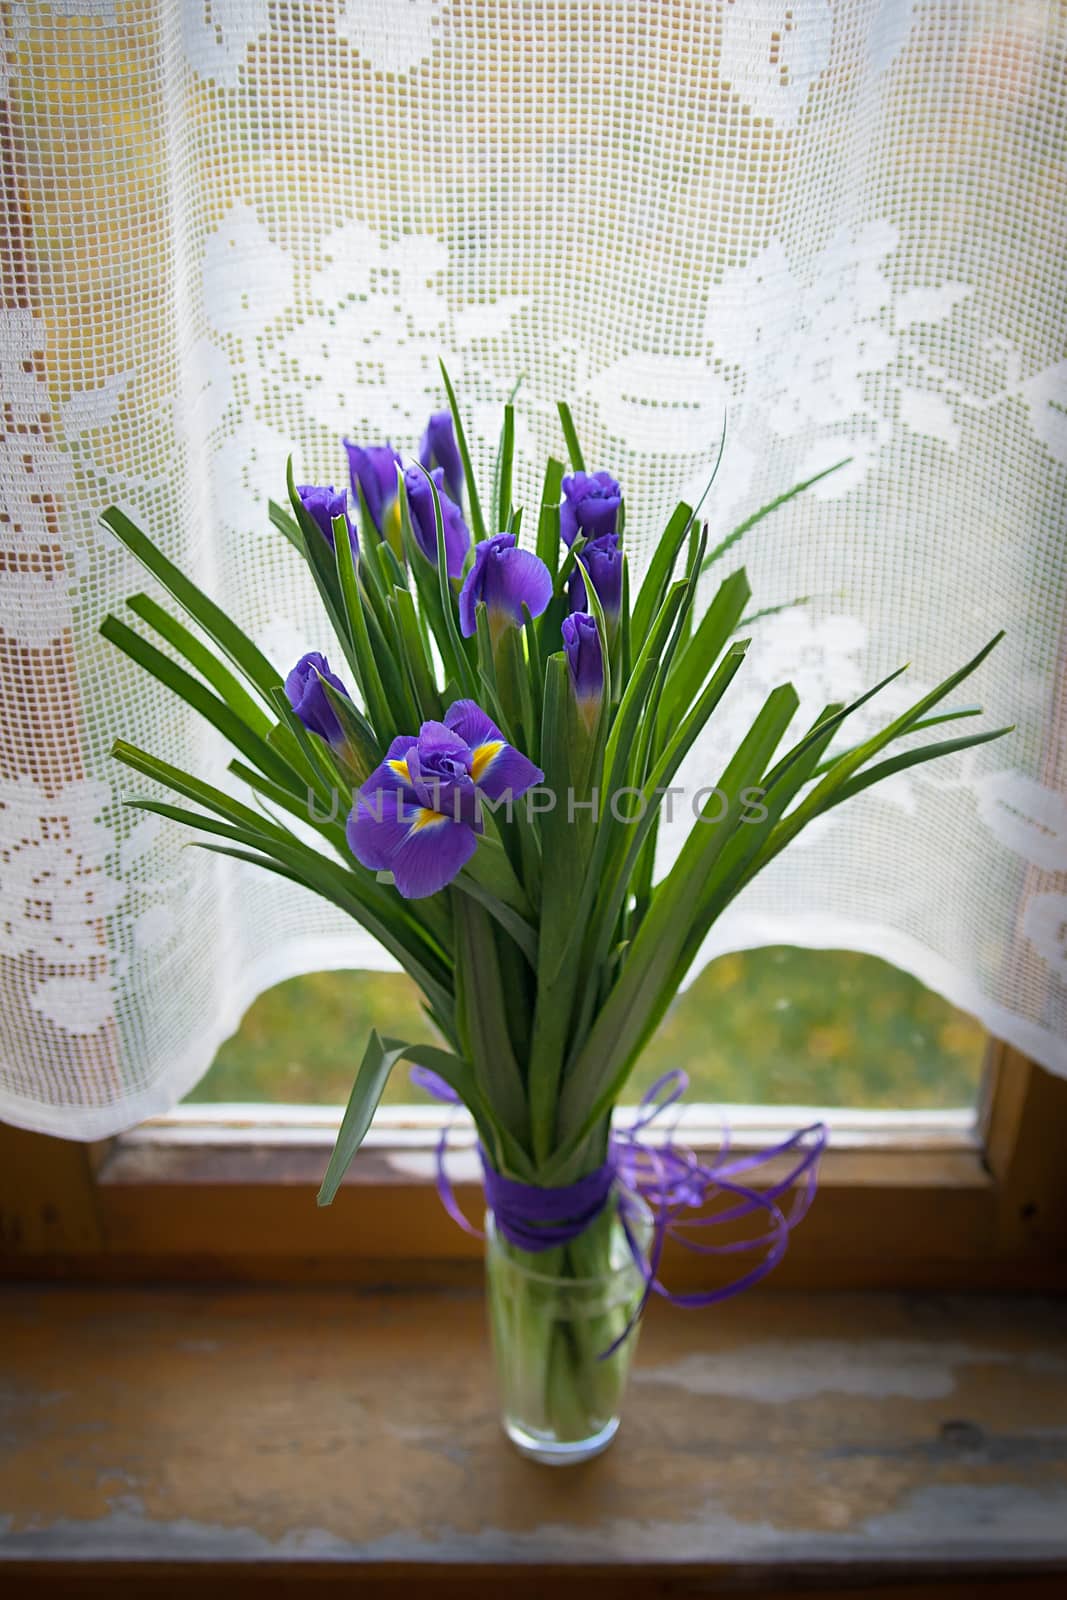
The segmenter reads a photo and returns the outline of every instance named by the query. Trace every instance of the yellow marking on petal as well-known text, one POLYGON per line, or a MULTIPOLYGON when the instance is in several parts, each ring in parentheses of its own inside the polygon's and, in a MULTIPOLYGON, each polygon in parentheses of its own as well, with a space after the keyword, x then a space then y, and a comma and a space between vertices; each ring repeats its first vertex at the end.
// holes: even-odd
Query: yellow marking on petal
POLYGON ((411 782, 410 774, 406 758, 390 760, 386 763, 393 772, 405 782, 411 782))
POLYGON ((419 808, 412 823, 412 832, 417 832, 451 820, 444 814, 428 808, 419 808))
POLYGON ((486 770, 505 746, 504 741, 500 740, 495 740, 486 742, 474 748, 472 753, 471 776, 474 782, 478 783, 486 770))

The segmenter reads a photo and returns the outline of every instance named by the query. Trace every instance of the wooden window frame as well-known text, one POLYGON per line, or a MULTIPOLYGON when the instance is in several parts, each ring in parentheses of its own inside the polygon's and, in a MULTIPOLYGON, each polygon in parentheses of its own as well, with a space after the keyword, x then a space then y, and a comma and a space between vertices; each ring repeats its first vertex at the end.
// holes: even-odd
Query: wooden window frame
MULTIPOLYGON (((108 1141, 89 1146, 0 1126, 0 1275, 9 1278, 474 1284, 479 1276, 480 1244, 457 1228, 440 1206, 432 1178, 437 1121, 427 1112, 394 1112, 370 1135, 331 1209, 316 1209, 314 1197, 336 1125, 335 1112, 229 1108, 223 1114, 191 1107, 108 1141)), ((976 1119, 957 1113, 834 1114, 834 1137, 823 1163, 819 1196, 773 1279, 777 1288, 1055 1289, 1067 1287, 1067 1085, 1006 1045, 992 1042, 976 1119)), ((715 1284, 724 1272, 722 1260, 670 1250, 663 1270, 677 1288, 715 1284)), ((455 1130, 456 1194, 472 1219, 478 1216, 479 1192, 468 1130, 455 1130)), ((774 1110, 731 1111, 734 1147, 762 1144, 776 1132, 774 1110)), ((698 1147, 718 1134, 696 1108, 684 1133, 698 1147)))

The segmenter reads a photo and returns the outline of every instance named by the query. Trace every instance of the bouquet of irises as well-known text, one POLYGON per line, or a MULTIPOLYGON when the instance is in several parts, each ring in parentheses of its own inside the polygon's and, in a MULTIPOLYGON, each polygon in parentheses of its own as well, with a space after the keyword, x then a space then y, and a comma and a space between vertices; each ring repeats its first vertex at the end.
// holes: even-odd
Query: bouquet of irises
MULTIPOLYGON (((631 1294, 570 1317, 561 1308, 620 1262, 639 1259, 638 1300, 655 1286, 663 1237, 684 1208, 726 1194, 730 1220, 761 1210, 763 1262, 778 1259, 788 1223, 784 1190, 798 1182, 808 1197, 817 1137, 786 1143, 798 1160, 770 1191, 751 1188, 740 1164, 710 1167, 612 1128, 612 1114, 634 1066, 720 914, 811 821, 894 773, 997 737, 1002 729, 916 743, 906 738, 977 711, 939 708, 997 641, 870 737, 837 746, 850 717, 891 679, 790 735, 799 699, 790 683, 774 688, 699 806, 671 869, 656 876, 657 827, 682 765, 745 664, 750 591, 744 570, 731 570, 706 601, 709 575, 749 528, 808 485, 797 485, 714 545, 691 506, 678 504, 642 574, 628 557, 622 488, 607 471, 587 471, 568 407, 558 408, 571 469, 549 460, 535 521, 513 503, 514 412, 505 406, 491 502, 480 497, 456 397, 445 372, 449 409, 432 417, 417 460, 407 464, 391 446, 347 446, 351 488, 298 484, 289 468, 288 506, 271 504, 271 520, 311 570, 339 658, 307 654, 286 675, 117 508, 103 520, 196 624, 196 632, 143 593, 128 604, 164 647, 110 615, 101 631, 220 730, 237 751, 229 771, 250 793, 243 800, 120 740, 114 754, 185 802, 142 797, 129 803, 201 830, 209 847, 309 888, 358 920, 418 983, 441 1046, 370 1035, 319 1196, 329 1204, 369 1126, 391 1069, 407 1060, 441 1099, 465 1105, 477 1130, 498 1267, 494 1332, 510 1351, 512 1403, 531 1437, 579 1443, 612 1417, 636 1308, 631 1294)), ((660 1102, 676 1098, 674 1082, 660 1086, 660 1102)))

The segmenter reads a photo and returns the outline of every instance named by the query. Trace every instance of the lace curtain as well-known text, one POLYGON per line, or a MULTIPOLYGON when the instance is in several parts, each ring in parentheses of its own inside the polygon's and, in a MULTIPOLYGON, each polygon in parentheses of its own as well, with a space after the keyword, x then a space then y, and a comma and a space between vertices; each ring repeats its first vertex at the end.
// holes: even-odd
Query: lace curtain
POLYGON ((0 1116, 78 1139, 104 1135, 177 1102, 261 988, 303 969, 387 963, 367 937, 301 890, 190 848, 182 829, 121 808, 135 781, 107 755, 117 733, 219 782, 225 759, 213 736, 96 635, 99 621, 147 578, 97 524, 102 507, 118 501, 252 631, 280 668, 329 639, 309 585, 265 516, 291 448, 305 480, 343 479, 341 435, 413 449, 428 412, 443 403, 435 362, 444 354, 470 415, 480 469, 491 472, 501 403, 519 377, 518 491, 533 500, 544 455, 563 451, 553 401, 570 398, 591 465, 612 467, 626 487, 630 549, 642 563, 676 498, 700 495, 726 414, 726 462, 705 507, 714 538, 797 479, 845 457, 848 465, 759 525, 725 565, 745 559, 761 608, 808 597, 754 623, 754 648, 711 746, 695 753, 694 778, 714 782, 720 750, 773 682, 792 677, 810 713, 912 660, 882 708, 914 698, 1003 626, 1009 636, 967 691, 1018 730, 1007 740, 890 782, 826 819, 750 888, 717 928, 705 954, 773 941, 868 950, 907 968, 1049 1067, 1067 1072, 1067 757, 1064 750, 1064 524, 1067 442, 1067 13, 1057 0, 345 0, 59 0, 5 6, 1 90, 4 163, 0 569, 0 1116))

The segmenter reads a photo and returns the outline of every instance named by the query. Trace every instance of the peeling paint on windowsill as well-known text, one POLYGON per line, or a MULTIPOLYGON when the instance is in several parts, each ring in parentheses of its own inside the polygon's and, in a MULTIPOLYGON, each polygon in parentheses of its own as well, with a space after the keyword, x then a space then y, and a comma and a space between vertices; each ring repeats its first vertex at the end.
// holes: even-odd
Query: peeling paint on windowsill
POLYGON ((1067 1562, 1067 1306, 1053 1301, 886 1294, 801 1296, 762 1292, 700 1314, 654 1305, 643 1328, 619 1441, 600 1460, 557 1474, 519 1460, 500 1433, 482 1300, 476 1294, 214 1289, 26 1289, 2 1291, 7 1367, 0 1452, 0 1558, 375 1562, 612 1561, 719 1564, 843 1563, 875 1569, 900 1561, 1067 1562))

